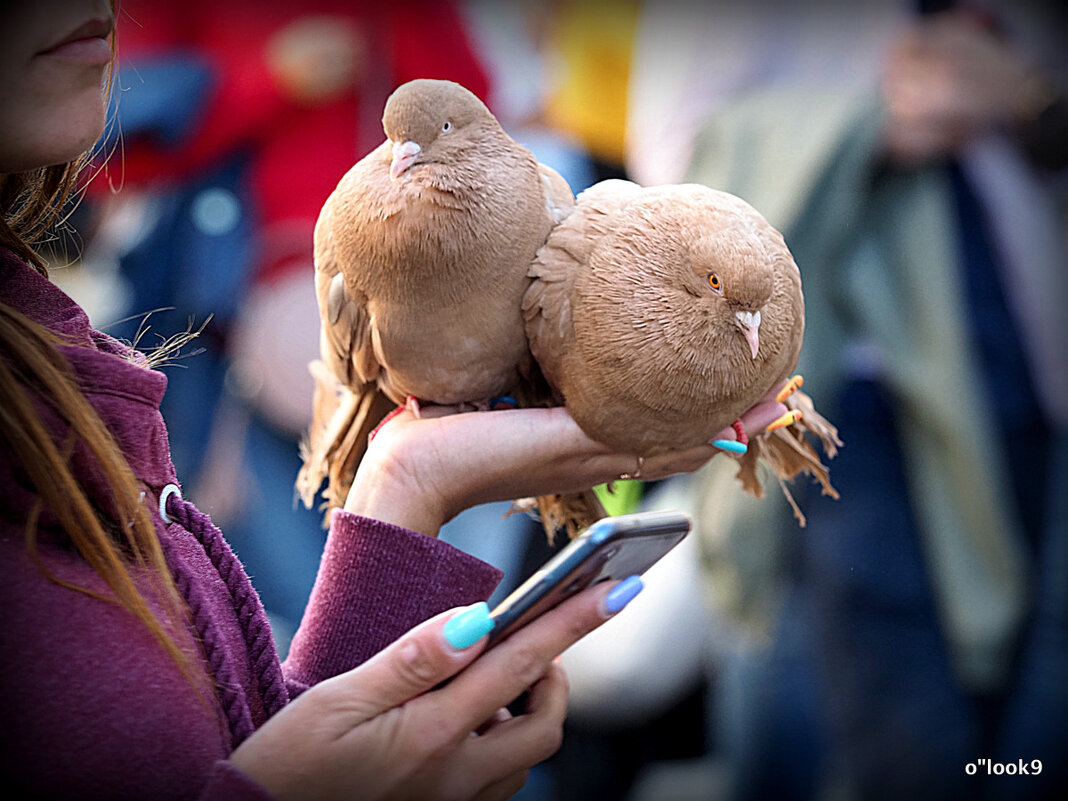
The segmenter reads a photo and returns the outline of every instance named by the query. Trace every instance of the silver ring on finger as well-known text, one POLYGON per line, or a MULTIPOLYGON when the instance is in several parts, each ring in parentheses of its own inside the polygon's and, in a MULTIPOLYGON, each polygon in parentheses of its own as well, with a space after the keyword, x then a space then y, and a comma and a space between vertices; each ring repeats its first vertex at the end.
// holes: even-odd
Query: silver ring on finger
POLYGON ((637 456, 637 467, 633 473, 622 473, 619 477, 620 480, 636 480, 641 477, 644 464, 644 456, 637 456))

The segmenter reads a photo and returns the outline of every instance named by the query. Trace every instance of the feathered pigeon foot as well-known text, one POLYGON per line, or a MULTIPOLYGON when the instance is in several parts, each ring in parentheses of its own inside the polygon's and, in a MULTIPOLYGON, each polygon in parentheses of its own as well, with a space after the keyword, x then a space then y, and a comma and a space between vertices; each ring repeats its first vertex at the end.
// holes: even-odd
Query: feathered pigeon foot
POLYGON ((413 415, 418 419, 420 416, 420 404, 417 398, 413 396, 408 396, 404 404, 400 405, 384 417, 368 436, 368 442, 372 441, 377 435, 382 427, 391 420, 405 411, 411 411, 413 415))
POLYGON ((524 512, 535 516, 541 520, 549 545, 553 543, 557 532, 561 529, 565 530, 569 541, 595 522, 608 516, 595 491, 591 489, 579 492, 515 499, 506 515, 524 512))
POLYGON ((766 427, 764 431, 754 437, 749 453, 739 460, 738 478, 747 493, 758 498, 763 497, 763 488, 757 474, 758 463, 763 462, 777 481, 799 524, 805 526, 805 517, 790 493, 786 483, 802 473, 810 475, 821 486, 823 494, 836 499, 840 496, 831 483, 828 469, 821 460, 815 448, 805 435, 810 434, 816 438, 829 459, 834 458, 842 444, 836 428, 820 415, 807 395, 795 388, 782 396, 788 411, 766 427))

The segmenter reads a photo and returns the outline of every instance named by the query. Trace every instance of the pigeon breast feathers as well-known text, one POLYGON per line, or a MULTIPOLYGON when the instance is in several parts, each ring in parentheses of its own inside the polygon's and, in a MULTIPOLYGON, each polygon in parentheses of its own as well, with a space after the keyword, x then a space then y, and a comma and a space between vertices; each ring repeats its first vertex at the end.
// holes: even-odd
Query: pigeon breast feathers
POLYGON ((621 451, 642 454, 665 448, 685 448, 708 440, 788 376, 798 357, 803 330, 803 305, 797 268, 777 233, 748 204, 730 195, 697 185, 645 188, 623 181, 606 181, 579 195, 574 213, 555 229, 530 270, 535 280, 523 303, 532 350, 548 380, 590 436, 621 451))

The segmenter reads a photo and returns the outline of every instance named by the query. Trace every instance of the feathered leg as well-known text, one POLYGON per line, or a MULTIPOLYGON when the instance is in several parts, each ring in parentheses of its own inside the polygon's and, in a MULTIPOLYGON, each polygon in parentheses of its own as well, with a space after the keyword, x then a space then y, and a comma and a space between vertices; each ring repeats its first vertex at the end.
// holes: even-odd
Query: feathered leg
POLYGON ((771 470, 791 506, 800 525, 805 526, 805 517, 790 494, 786 483, 802 473, 812 476, 821 486, 822 494, 836 499, 840 496, 831 483, 828 469, 805 434, 810 433, 816 437, 828 459, 834 458, 842 444, 836 428, 816 411, 810 397, 796 388, 800 385, 799 379, 795 385, 782 392, 777 399, 788 407, 788 411, 751 440, 748 452, 739 459, 738 478, 746 492, 758 498, 763 496, 763 489, 758 473, 758 466, 762 461, 771 470))

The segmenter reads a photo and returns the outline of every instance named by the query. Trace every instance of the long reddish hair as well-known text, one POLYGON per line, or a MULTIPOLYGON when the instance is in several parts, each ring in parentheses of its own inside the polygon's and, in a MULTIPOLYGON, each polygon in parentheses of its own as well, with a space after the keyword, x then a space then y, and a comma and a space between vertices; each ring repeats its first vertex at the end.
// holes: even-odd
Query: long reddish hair
MULTIPOLYGON (((63 343, 57 335, 6 304, 0 302, 0 445, 22 470, 38 495, 25 528, 26 545, 50 580, 123 607, 141 622, 196 687, 194 660, 175 642, 174 629, 189 615, 166 563, 150 511, 141 499, 141 486, 110 431, 81 391, 73 373, 57 346, 63 343), (111 595, 98 593, 50 575, 37 555, 38 520, 45 509, 54 515, 70 544, 105 582, 111 595), (68 455, 79 446, 97 462, 111 492, 114 512, 105 512, 94 503, 69 466, 68 455), (37 412, 34 400, 44 399, 69 428, 64 441, 56 442, 37 412), (153 577, 148 585, 135 580, 135 575, 153 577), (165 614, 156 616, 151 603, 160 604, 165 614)), ((88 153, 72 162, 16 174, 0 174, 0 245, 8 247, 46 277, 46 263, 36 251, 80 194, 79 177, 90 158, 88 153)), ((110 89, 114 61, 113 57, 104 92, 110 89)))

